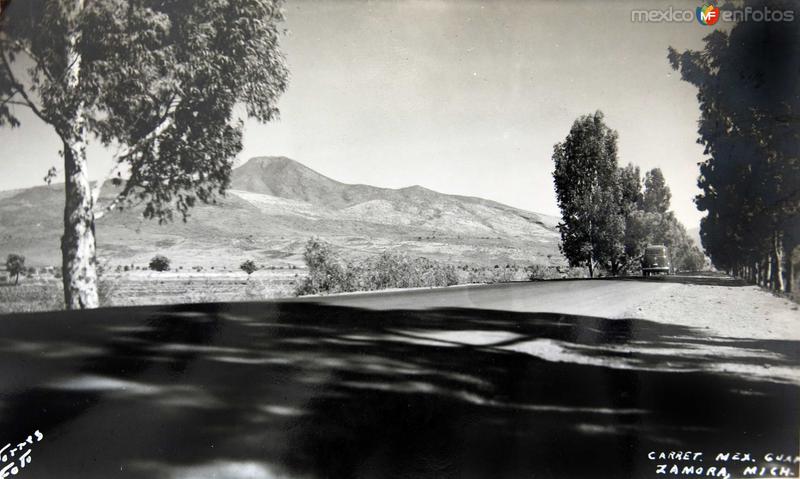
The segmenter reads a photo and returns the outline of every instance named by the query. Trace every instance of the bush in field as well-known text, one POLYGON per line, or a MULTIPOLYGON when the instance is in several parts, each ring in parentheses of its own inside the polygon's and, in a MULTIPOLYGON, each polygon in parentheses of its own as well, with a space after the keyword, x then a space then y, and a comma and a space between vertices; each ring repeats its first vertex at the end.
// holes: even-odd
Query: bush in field
POLYGON ((160 271, 158 272, 168 271, 170 268, 170 260, 166 257, 162 255, 155 255, 151 260, 149 264, 149 268, 154 271, 160 271))
POLYGON ((371 258, 357 264, 352 263, 348 265, 351 281, 355 281, 357 290, 377 290, 391 288, 402 288, 447 286, 459 283, 456 267, 452 265, 447 265, 424 258, 415 258, 403 253, 386 251, 375 258, 371 258))
POLYGON ((9 275, 15 277, 15 285, 19 284, 18 283, 19 275, 25 273, 25 258, 23 255, 13 254, 9 254, 6 261, 6 268, 9 275))
POLYGON ((308 275, 298 286, 296 291, 297 295, 317 294, 323 292, 337 292, 352 291, 352 282, 348 277, 347 268, 335 252, 330 244, 316 238, 311 238, 306 244, 303 256, 309 270, 308 275))
POLYGON ((418 282, 418 274, 411 259, 407 255, 394 253, 387 251, 379 255, 374 262, 368 261, 364 270, 367 289, 407 288, 418 282))
POLYGON ((422 258, 414 258, 402 253, 386 251, 378 256, 358 262, 341 260, 330 244, 317 239, 312 239, 307 243, 304 257, 310 273, 298 286, 296 291, 297 295, 386 289, 387 288, 401 288, 446 286, 458 284, 457 267, 422 258))
POLYGON ((534 281, 546 279, 549 279, 553 276, 549 276, 552 274, 550 270, 546 265, 538 264, 534 264, 527 267, 528 276, 529 280, 534 281))
POLYGON ((240 264, 240 269, 247 273, 248 277, 249 276, 258 269, 258 268, 254 261, 250 260, 247 260, 240 264))

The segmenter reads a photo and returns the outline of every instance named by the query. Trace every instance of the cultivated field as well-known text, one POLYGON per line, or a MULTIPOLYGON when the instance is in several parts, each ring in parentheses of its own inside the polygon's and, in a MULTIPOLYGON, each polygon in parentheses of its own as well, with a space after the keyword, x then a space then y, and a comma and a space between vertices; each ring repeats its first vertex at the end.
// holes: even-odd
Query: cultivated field
MULTIPOLYGON (((301 269, 258 270, 249 277, 243 272, 164 272, 140 271, 104 274, 100 282, 100 298, 102 306, 123 306, 161 304, 248 301, 257 301, 292 296, 297 281, 306 273, 301 269)), ((62 308, 63 291, 61 280, 52 275, 38 274, 30 278, 24 277, 17 286, 12 283, 0 283, 0 313, 43 311, 62 308)))

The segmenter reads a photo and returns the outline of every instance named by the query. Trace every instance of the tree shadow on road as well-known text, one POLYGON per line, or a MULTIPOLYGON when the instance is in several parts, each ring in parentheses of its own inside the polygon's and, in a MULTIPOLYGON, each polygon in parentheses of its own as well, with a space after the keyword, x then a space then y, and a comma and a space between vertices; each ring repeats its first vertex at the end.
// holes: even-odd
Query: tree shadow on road
POLYGON ((192 305, 161 308, 118 308, 79 313, 17 315, 0 318, 4 333, 0 348, 3 394, 0 398, 0 441, 13 442, 39 428, 44 434, 25 477, 328 477, 545 477, 651 477, 656 465, 645 457, 650 450, 700 450, 711 456, 728 449, 761 452, 797 451, 800 396, 795 373, 800 355, 799 342, 709 337, 690 328, 640 320, 612 320, 593 317, 453 308, 416 311, 377 311, 302 302, 192 305))

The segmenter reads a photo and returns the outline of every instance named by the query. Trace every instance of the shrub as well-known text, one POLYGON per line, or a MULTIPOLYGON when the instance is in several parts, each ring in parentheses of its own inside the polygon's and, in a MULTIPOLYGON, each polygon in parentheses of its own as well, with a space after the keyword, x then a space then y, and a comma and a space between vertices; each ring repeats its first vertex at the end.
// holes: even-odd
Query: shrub
POLYGON ((154 271, 160 271, 158 272, 168 271, 170 268, 170 260, 166 257, 162 255, 155 255, 151 260, 149 264, 149 268, 154 271))
MULTIPOLYGON (((544 265, 540 264, 533 264, 527 268, 528 275, 528 279, 532 281, 548 279, 551 279, 553 273, 550 268, 544 265)), ((555 272, 557 273, 557 269, 555 272)))
POLYGON ((308 275, 298 286, 296 290, 297 295, 316 294, 322 292, 338 292, 347 291, 346 284, 346 269, 330 244, 316 238, 311 238, 306 244, 303 256, 309 270, 308 275))
POLYGON ((459 283, 455 266, 445 264, 422 257, 413 258, 404 253, 386 251, 376 258, 364 262, 360 267, 359 283, 362 289, 373 290, 379 289, 447 286, 459 283))
POLYGON ((249 276, 258 269, 258 268, 254 261, 250 260, 247 260, 240 264, 240 269, 247 273, 248 277, 249 276))
POLYGON ((459 283, 455 265, 448 265, 424 258, 412 258, 405 254, 386 251, 380 255, 363 261, 343 261, 328 243, 313 238, 307 243, 304 258, 308 266, 309 274, 298 286, 296 290, 297 295, 400 288, 446 286, 459 283))

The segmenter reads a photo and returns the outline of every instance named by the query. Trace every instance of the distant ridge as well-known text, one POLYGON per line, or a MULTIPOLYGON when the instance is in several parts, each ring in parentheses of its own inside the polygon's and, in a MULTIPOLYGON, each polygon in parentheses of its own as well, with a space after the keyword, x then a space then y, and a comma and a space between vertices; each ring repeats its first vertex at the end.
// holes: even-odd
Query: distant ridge
MULTIPOLYGON (((215 204, 193 207, 188 223, 177 221, 163 226, 141 219, 141 208, 108 214, 98 224, 98 251, 110 261, 129 262, 147 261, 156 251, 193 261, 219 261, 223 258, 253 258, 262 262, 281 261, 302 264, 301 251, 309 236, 322 236, 353 255, 370 254, 390 248, 456 262, 494 264, 513 262, 542 262, 543 258, 559 260, 557 218, 515 208, 482 198, 443 194, 417 185, 396 189, 338 182, 286 157, 256 157, 233 169, 229 193, 215 204)), ((63 185, 50 185, 0 193, 0 255, 16 251, 27 255, 31 263, 57 264, 59 260, 58 239, 61 233, 63 200, 63 185)), ((103 190, 108 197, 114 194, 114 188, 109 186, 103 190)))
MULTIPOLYGON (((232 189, 245 191, 305 202, 330 208, 344 208, 368 201, 380 200, 399 201, 414 199, 437 199, 448 198, 471 203, 490 205, 501 208, 522 211, 493 201, 475 197, 445 194, 417 185, 395 189, 378 187, 361 184, 347 184, 334 180, 315 171, 296 161, 283 156, 277 157, 253 157, 234 170, 231 185, 232 189)), ((554 226, 557 221, 552 217, 535 213, 531 214, 554 226)))

